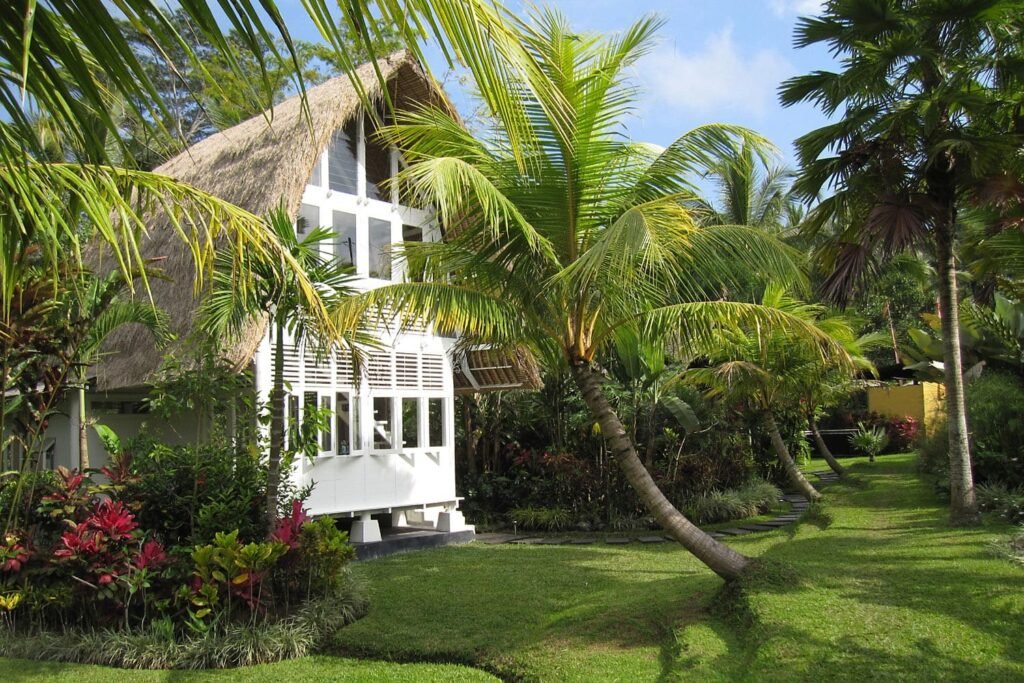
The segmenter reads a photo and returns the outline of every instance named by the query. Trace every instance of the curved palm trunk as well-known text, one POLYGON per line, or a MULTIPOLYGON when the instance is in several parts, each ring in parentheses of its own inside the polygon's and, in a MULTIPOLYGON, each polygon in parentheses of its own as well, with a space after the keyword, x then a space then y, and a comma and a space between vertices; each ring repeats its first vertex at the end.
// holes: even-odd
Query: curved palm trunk
POLYGON ((280 467, 284 441, 284 406, 285 402, 283 368, 283 346, 284 326, 283 321, 277 320, 275 324, 275 341, 273 355, 273 384, 270 395, 271 424, 270 429, 270 443, 268 461, 266 500, 266 508, 265 512, 268 526, 272 528, 278 514, 278 494, 280 482, 280 467))
POLYGON ((790 455, 772 413, 768 410, 765 414, 765 423, 769 431, 770 438, 774 449, 781 463, 791 482, 802 495, 812 502, 819 500, 822 496, 804 476, 790 455))
POLYGON ((957 282, 951 232, 954 218, 951 207, 943 222, 938 220, 936 228, 936 253, 944 368, 944 377, 950 471, 951 522, 961 525, 972 525, 980 522, 974 488, 967 427, 959 327, 957 282))
POLYGON ((573 377, 591 413, 597 421, 612 453, 629 481, 649 511, 663 528, 677 541, 723 579, 730 580, 738 578, 749 565, 749 558, 720 543, 694 525, 672 505, 660 490, 638 456, 634 446, 628 437, 624 426, 601 389, 602 379, 598 372, 588 364, 574 365, 572 371, 573 377))
POLYGON ((812 416, 808 421, 819 454, 823 457, 834 472, 841 477, 846 475, 846 470, 837 460, 831 452, 824 441, 820 433, 815 419, 812 416))

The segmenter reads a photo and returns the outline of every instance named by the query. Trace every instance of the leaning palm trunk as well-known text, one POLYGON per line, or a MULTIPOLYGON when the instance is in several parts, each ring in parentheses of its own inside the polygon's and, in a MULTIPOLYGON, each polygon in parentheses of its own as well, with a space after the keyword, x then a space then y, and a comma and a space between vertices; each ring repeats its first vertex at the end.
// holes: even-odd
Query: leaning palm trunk
POLYGON ((971 525, 980 522, 974 488, 967 428, 959 325, 957 281, 952 243, 953 210, 951 206, 942 220, 937 221, 936 232, 936 253, 944 368, 944 381, 946 393, 946 411, 948 427, 948 454, 950 465, 951 520, 954 524, 971 525))
POLYGON ((573 377, 591 413, 597 421, 613 455, 648 510, 665 531, 717 574, 726 580, 737 579, 750 564, 749 558, 720 543, 694 525, 672 505, 660 490, 638 456, 633 444, 628 437, 624 426, 602 391, 600 374, 588 363, 579 363, 572 368, 573 377))
POLYGON ((266 492, 266 516, 268 527, 272 527, 277 518, 278 510, 278 496, 280 481, 280 468, 284 443, 285 420, 284 415, 285 395, 284 388, 283 347, 284 325, 280 318, 275 325, 275 338, 273 380, 270 398, 271 419, 266 492))
POLYGON ((810 430, 815 441, 816 446, 819 453, 837 475, 841 477, 846 476, 846 470, 836 459, 824 441, 820 433, 815 419, 812 417, 808 419, 810 430))
POLYGON ((812 502, 819 500, 822 496, 804 476, 789 453, 772 413, 770 411, 765 414, 765 423, 768 429, 773 447, 783 467, 791 482, 802 495, 812 502))

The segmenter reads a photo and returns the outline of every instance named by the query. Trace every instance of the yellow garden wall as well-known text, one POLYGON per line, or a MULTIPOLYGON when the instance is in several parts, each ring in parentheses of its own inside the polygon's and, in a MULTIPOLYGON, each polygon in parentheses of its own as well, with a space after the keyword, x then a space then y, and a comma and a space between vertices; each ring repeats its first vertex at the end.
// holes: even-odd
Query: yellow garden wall
POLYGON ((930 434, 934 428, 943 419, 945 412, 944 398, 946 390, 942 384, 930 382, 910 385, 871 387, 867 388, 868 410, 885 416, 896 417, 910 416, 918 420, 925 432, 930 434))

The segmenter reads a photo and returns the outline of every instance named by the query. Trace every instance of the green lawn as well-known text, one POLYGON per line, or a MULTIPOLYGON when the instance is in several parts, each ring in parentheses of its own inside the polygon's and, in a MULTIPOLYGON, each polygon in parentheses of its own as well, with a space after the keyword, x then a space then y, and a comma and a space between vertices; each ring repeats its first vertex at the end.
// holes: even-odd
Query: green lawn
POLYGON ((373 589, 371 615, 337 634, 336 651, 365 657, 461 661, 540 680, 719 680, 723 681, 868 680, 1024 681, 1024 571, 988 555, 986 543, 1008 532, 1004 526, 964 531, 948 527, 945 510, 914 475, 911 456, 886 456, 874 464, 851 461, 862 486, 835 485, 827 489, 833 523, 826 531, 810 525, 729 541, 743 552, 790 564, 796 574, 788 583, 750 590, 748 624, 735 618, 711 617, 706 608, 721 584, 683 550, 670 546, 473 546, 390 558, 360 565, 373 589))
MULTIPOLYGON (((357 565, 373 591, 370 616, 339 632, 331 648, 338 655, 376 660, 453 662, 474 665, 511 678, 550 681, 740 681, 871 680, 1024 681, 1024 571, 987 553, 988 542, 1009 532, 1005 527, 963 530, 949 528, 945 511, 914 475, 910 456, 888 456, 873 465, 855 460, 852 468, 861 485, 834 485, 826 490, 833 522, 827 530, 809 524, 729 541, 742 551, 790 566, 788 578, 748 589, 745 610, 710 610, 721 583, 681 549, 668 544, 619 546, 463 546, 382 559, 357 565)), ((324 657, 213 674, 132 673, 132 680, 229 680, 454 681, 493 680, 481 672, 454 666, 402 665, 324 657)), ((118 673, 97 667, 63 666, 0 660, 0 679, 7 681, 112 681, 118 673)))

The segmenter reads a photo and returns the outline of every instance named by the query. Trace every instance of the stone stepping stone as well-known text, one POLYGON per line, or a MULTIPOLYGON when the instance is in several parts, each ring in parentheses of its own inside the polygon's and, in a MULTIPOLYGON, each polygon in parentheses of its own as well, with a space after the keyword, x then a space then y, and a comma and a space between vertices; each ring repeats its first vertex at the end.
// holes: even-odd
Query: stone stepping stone
POLYGON ((727 534, 724 534, 717 531, 713 531, 708 533, 708 535, 715 539, 722 539, 727 537, 727 534))
POLYGON ((587 545, 595 543, 595 539, 591 538, 579 538, 575 539, 569 540, 569 544, 574 545, 587 545))
POLYGON ((721 529, 720 533, 732 536, 736 536, 748 534, 754 532, 750 530, 742 528, 731 528, 729 529, 721 529))
POLYGON ((771 522, 780 522, 787 523, 797 521, 802 516, 793 514, 789 514, 774 518, 771 522))
POLYGON ((526 538, 520 538, 515 540, 509 541, 509 544, 522 544, 528 545, 539 544, 544 540, 539 538, 533 537, 528 537, 526 538))
POLYGON ((777 528, 785 526, 789 524, 788 520, 773 519, 773 520, 766 521, 759 524, 759 526, 765 526, 773 528, 777 528))
POLYGON ((665 541, 665 538, 661 536, 644 536, 637 539, 640 543, 650 544, 653 543, 661 543, 665 541))
POLYGON ((776 529, 776 527, 765 524, 759 524, 746 525, 744 528, 749 530, 756 531, 772 531, 776 529))
POLYGON ((624 537, 610 537, 605 539, 605 543, 615 545, 623 545, 631 543, 632 539, 624 537))
POLYGON ((571 540, 567 538, 546 538, 538 541, 538 544, 543 545, 559 545, 566 544, 571 540))

